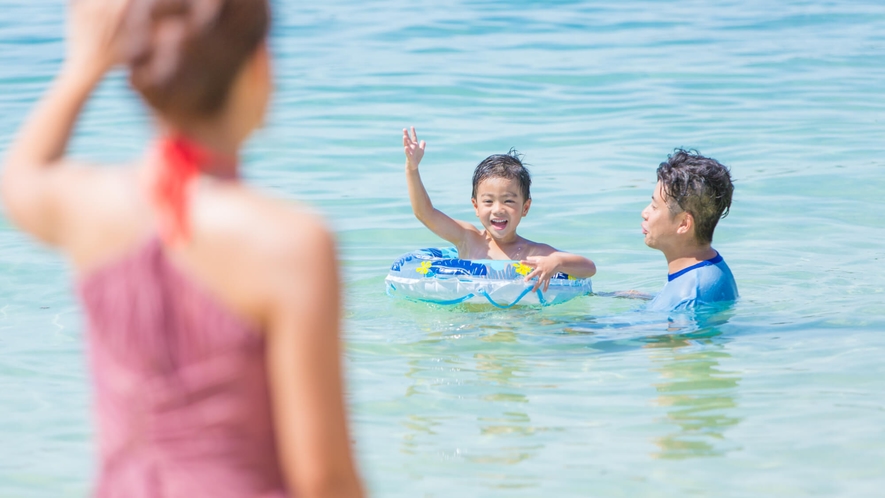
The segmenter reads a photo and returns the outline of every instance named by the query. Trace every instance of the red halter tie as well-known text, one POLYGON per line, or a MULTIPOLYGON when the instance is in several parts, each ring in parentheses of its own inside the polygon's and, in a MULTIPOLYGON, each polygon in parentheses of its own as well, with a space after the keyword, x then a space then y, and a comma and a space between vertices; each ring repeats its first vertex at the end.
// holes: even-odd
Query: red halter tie
POLYGON ((153 196, 160 215, 160 234, 164 241, 171 244, 188 241, 190 234, 187 212, 188 202, 188 188, 191 182, 211 161, 213 154, 192 140, 180 135, 164 138, 160 143, 161 162, 154 187, 153 196))

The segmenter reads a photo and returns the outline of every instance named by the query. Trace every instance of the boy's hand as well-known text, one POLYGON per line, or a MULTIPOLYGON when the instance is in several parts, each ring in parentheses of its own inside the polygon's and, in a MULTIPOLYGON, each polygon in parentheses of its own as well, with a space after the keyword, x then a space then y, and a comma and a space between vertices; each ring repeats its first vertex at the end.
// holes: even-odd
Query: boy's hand
POLYGON ((407 129, 403 129, 403 140, 404 150, 406 157, 406 168, 412 170, 417 170, 420 162, 423 157, 426 144, 422 139, 419 143, 416 132, 414 127, 411 127, 411 136, 409 135, 409 131, 407 129))
POLYGON ((553 275, 557 273, 560 267, 560 263, 556 255, 549 256, 533 256, 521 261, 521 263, 534 268, 531 272, 526 275, 524 281, 529 282, 532 278, 537 277, 537 281, 532 289, 533 293, 543 286, 542 292, 547 292, 550 281, 553 275))

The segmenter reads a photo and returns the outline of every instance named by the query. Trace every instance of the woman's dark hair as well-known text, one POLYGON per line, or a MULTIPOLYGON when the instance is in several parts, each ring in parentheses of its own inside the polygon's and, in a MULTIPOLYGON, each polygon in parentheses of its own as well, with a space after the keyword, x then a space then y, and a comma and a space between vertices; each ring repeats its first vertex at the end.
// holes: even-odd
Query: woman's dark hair
POLYGON ((131 85, 143 96, 147 103, 162 115, 173 120, 183 120, 209 117, 223 108, 234 80, 244 63, 258 48, 267 36, 270 18, 268 0, 136 0, 131 3, 125 27, 126 32, 131 85))
POLYGON ((729 213, 734 188, 729 169, 714 159, 704 157, 695 150, 676 149, 657 169, 657 179, 661 182, 663 195, 671 210, 676 206, 692 215, 695 223, 695 235, 698 243, 711 243, 714 230, 719 220, 729 213))
POLYGON ((473 180, 472 199, 476 198, 478 185, 483 181, 489 178, 504 178, 518 181, 521 193, 524 201, 531 199, 530 193, 531 179, 529 172, 522 163, 520 154, 512 147, 507 154, 495 154, 488 157, 478 164, 474 171, 473 180))

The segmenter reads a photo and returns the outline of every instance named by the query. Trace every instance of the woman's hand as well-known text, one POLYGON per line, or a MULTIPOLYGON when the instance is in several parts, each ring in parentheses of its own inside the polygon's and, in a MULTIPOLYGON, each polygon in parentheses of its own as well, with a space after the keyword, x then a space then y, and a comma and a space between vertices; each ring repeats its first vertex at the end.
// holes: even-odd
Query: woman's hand
POLYGON ((49 244, 66 247, 71 233, 72 213, 80 207, 82 197, 93 183, 93 177, 83 168, 66 168, 65 151, 82 108, 106 72, 122 58, 120 36, 124 15, 131 0, 71 0, 66 60, 61 72, 38 105, 34 108, 7 151, 0 189, 8 218, 21 228, 49 244))
POLYGON ((67 43, 66 69, 79 72, 85 71, 89 74, 99 77, 123 60, 124 52, 121 40, 125 15, 132 0, 70 0, 67 43))

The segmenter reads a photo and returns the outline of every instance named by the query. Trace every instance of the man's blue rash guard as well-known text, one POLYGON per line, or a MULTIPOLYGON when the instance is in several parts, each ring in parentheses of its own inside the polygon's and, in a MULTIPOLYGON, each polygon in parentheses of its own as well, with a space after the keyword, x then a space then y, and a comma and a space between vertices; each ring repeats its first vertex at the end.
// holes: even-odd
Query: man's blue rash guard
POLYGON ((661 291, 648 305, 646 309, 650 311, 664 311, 693 309, 699 306, 721 302, 734 301, 738 296, 738 291, 732 273, 722 257, 717 251, 716 256, 669 275, 667 283, 661 291))

